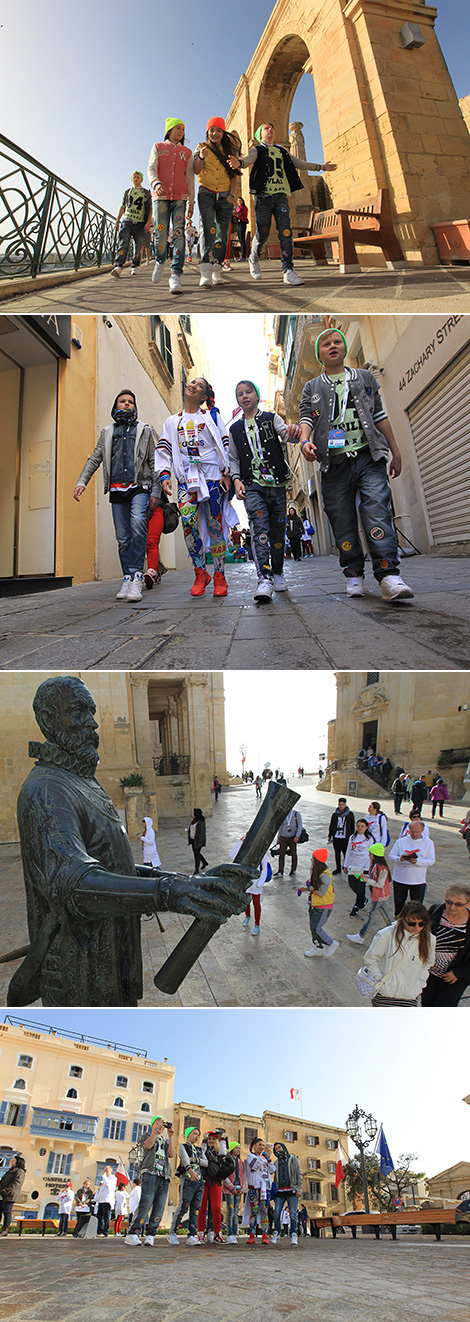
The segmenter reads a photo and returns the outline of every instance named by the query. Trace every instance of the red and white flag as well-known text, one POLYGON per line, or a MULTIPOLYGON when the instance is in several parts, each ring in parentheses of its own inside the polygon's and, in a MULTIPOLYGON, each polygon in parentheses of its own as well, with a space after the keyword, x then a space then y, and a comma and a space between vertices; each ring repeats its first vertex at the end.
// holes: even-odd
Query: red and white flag
POLYGON ((344 1180, 343 1157, 346 1163, 349 1160, 338 1142, 338 1154, 336 1163, 335 1178, 335 1186, 337 1190, 340 1184, 344 1180))
POLYGON ((290 1088, 290 1099, 293 1100, 300 1100, 301 1094, 301 1089, 290 1088))
POLYGON ((115 1173, 117 1181, 117 1186, 122 1188, 126 1186, 129 1182, 129 1177, 125 1166, 121 1158, 115 1169, 115 1173))

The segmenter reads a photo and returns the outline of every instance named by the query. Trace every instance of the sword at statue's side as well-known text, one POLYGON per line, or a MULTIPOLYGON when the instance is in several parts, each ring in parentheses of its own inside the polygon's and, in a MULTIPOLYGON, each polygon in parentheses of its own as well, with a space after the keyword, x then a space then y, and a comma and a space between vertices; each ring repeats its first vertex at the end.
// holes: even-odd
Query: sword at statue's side
MULTIPOLYGON (((254 876, 267 850, 285 818, 301 796, 287 787, 270 782, 268 790, 255 818, 250 827, 233 862, 253 869, 254 876)), ((168 994, 174 994, 220 925, 220 921, 195 919, 155 977, 154 984, 159 990, 168 994)))

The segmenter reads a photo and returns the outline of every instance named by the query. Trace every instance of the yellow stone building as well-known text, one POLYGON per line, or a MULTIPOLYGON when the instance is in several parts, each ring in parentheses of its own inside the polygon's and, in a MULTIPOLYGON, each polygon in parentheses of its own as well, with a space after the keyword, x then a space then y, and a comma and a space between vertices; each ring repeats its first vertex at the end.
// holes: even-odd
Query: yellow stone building
MULTIPOLYGON (((339 1144, 347 1153, 347 1133, 331 1125, 266 1111, 260 1116, 215 1112, 193 1102, 174 1104, 175 1068, 166 1058, 162 1061, 148 1060, 147 1053, 132 1047, 44 1027, 10 1018, 0 1025, 0 1171, 7 1166, 10 1156, 18 1150, 25 1156, 27 1174, 18 1210, 21 1215, 57 1216, 57 1194, 70 1177, 75 1191, 87 1177, 94 1187, 105 1164, 117 1164, 121 1159, 128 1169, 130 1149, 141 1137, 155 1114, 161 1114, 175 1126, 175 1150, 188 1123, 199 1123, 202 1133, 224 1126, 231 1137, 239 1140, 243 1158, 256 1134, 272 1144, 282 1140, 299 1158, 304 1181, 303 1198, 310 1216, 346 1211, 344 1184, 335 1190, 335 1169, 339 1144)), ((168 1227, 177 1202, 178 1182, 173 1174, 163 1224, 168 1227)))
MULTIPOLYGON (((357 755, 360 749, 372 745, 385 760, 389 758, 393 766, 401 765, 414 776, 429 769, 442 775, 448 786, 451 797, 463 798, 463 779, 470 754, 470 672, 410 672, 339 672, 336 677, 337 687, 337 718, 329 724, 328 763, 336 763, 337 769, 327 776, 319 788, 331 788, 334 793, 346 793, 349 778, 357 777, 357 755)), ((357 792, 368 794, 371 785, 370 781, 357 792)))
POLYGON ((453 1205, 462 1198, 463 1194, 470 1190, 470 1162, 462 1161, 427 1179, 430 1200, 440 1200, 444 1205, 449 1204, 453 1205))
MULTIPOLYGON (((470 316, 441 314, 386 316, 362 315, 334 318, 345 334, 348 345, 348 363, 353 367, 369 367, 379 382, 383 401, 402 455, 402 473, 391 482, 395 523, 402 550, 446 554, 446 550, 470 554, 470 474, 467 460, 470 437, 467 403, 468 380, 470 371, 470 316)), ((276 315, 273 329, 267 336, 270 350, 271 386, 277 409, 290 420, 296 422, 304 383, 322 373, 314 351, 316 337, 327 326, 324 317, 314 315, 276 315)), ((315 554, 336 553, 331 528, 323 510, 320 468, 304 461, 297 443, 289 447, 290 464, 294 474, 289 493, 302 517, 309 517, 317 533, 313 541, 315 554)))
MULTIPOLYGON (((101 470, 92 479, 79 504, 72 499, 75 483, 103 428, 109 424, 111 407, 118 390, 128 386, 136 394, 140 417, 158 430, 167 416, 181 408, 186 378, 207 373, 207 357, 197 316, 81 316, 78 312, 74 323, 69 315, 0 316, 0 373, 3 421, 0 460, 0 591, 17 590, 23 578, 44 578, 46 586, 58 586, 60 579, 76 583, 121 577, 109 499, 103 495, 101 470)), ((164 560, 169 569, 187 562, 181 530, 164 537, 164 560)))
MULTIPOLYGON (((200 806, 206 816, 211 814, 211 784, 216 772, 222 784, 227 782, 225 741, 223 676, 221 672, 177 671, 164 672, 70 671, 82 678, 96 702, 100 737, 98 778, 121 813, 131 839, 140 838, 142 817, 150 814, 157 828, 159 817, 188 817, 194 805, 200 806), (141 773, 144 780, 144 789, 123 789, 119 781, 133 772, 141 773)), ((0 841, 17 841, 16 800, 20 787, 33 765, 28 755, 28 741, 37 738, 39 733, 32 708, 32 701, 39 683, 53 672, 6 672, 0 675, 0 698, 2 713, 2 747, 0 755, 0 841)))

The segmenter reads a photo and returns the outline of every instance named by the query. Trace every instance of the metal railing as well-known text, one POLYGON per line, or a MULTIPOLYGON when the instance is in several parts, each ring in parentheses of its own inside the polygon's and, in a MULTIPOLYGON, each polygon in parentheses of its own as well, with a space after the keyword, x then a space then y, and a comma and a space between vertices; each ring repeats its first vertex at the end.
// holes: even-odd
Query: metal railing
POLYGON ((173 754, 165 756, 157 757, 153 759, 153 764, 156 774, 161 776, 178 775, 188 775, 190 767, 190 759, 188 755, 173 754))
POLYGON ((5 137, 0 134, 0 278, 29 277, 61 271, 100 266, 113 260, 116 240, 115 217, 83 195, 5 137))

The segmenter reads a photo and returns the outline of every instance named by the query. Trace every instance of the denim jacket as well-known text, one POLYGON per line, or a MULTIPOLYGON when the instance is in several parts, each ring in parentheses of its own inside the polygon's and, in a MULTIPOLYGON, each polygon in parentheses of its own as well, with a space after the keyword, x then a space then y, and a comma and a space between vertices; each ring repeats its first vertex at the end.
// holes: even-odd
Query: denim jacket
MULTIPOLYGON (((388 456, 389 448, 386 439, 378 429, 376 424, 387 417, 381 398, 378 385, 372 373, 365 369, 349 369, 349 391, 356 408, 358 416, 368 442, 372 460, 377 461, 388 456)), ((334 401, 335 386, 324 371, 321 376, 308 381, 303 388, 299 413, 300 423, 307 422, 313 427, 312 439, 317 449, 317 455, 322 471, 328 471, 328 437, 334 401)))

